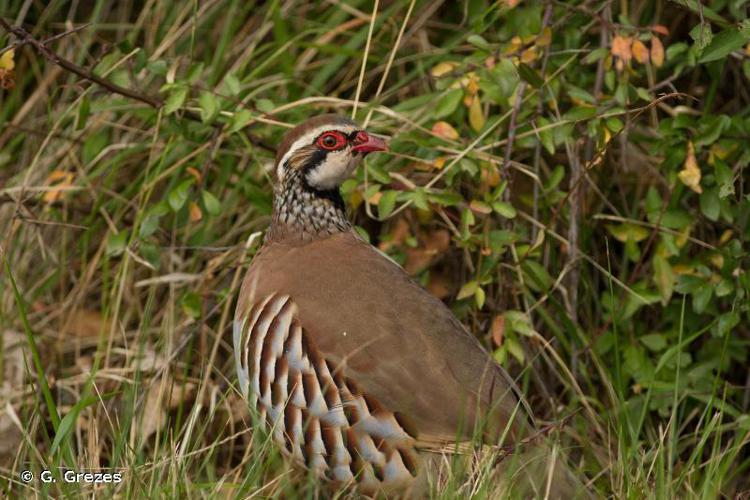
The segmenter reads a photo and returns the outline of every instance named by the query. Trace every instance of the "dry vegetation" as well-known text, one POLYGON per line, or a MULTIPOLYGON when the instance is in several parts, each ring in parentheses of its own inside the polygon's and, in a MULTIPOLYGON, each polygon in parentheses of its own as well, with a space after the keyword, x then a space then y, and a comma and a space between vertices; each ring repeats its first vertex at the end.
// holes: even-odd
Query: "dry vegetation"
MULTIPOLYGON (((359 230, 447 303, 519 381, 541 420, 547 422, 596 496, 620 498, 731 498, 748 494, 750 377, 747 350, 750 341, 747 166, 750 161, 750 25, 747 1, 419 1, 399 0, 335 2, 208 0, 200 2, 3 0, 0 5, 0 492, 4 496, 119 494, 126 497, 303 496, 321 493, 302 475, 289 470, 261 433, 251 433, 252 416, 236 393, 228 332, 240 278, 268 225, 272 190, 268 167, 276 142, 286 128, 313 114, 335 110, 391 137, 392 155, 374 157, 342 189, 359 230), (107 485, 43 484, 37 474, 58 469, 122 471, 123 482, 107 485), (32 470, 36 480, 24 484, 20 472, 32 470)), ((470 474, 455 470, 434 488, 434 497, 500 496, 485 466, 470 474)))

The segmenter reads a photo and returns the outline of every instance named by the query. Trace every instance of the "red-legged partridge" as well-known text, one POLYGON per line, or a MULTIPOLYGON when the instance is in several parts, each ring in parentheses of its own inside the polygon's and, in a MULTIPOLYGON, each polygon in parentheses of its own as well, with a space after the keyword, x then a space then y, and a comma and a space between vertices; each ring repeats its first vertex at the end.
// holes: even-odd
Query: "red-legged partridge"
MULTIPOLYGON (((337 115, 322 115, 306 121, 289 132, 278 148, 275 165, 277 182, 272 223, 263 246, 254 257, 242 285, 234 321, 234 352, 241 393, 269 425, 275 440, 286 454, 324 478, 340 484, 351 483, 363 491, 410 491, 429 463, 425 456, 475 441, 497 444, 502 435, 507 446, 530 432, 529 411, 520 406, 514 383, 440 301, 420 287, 396 264, 361 239, 349 224, 338 188, 368 153, 387 150, 386 142, 337 115)), ((544 473, 538 479, 541 484, 547 480, 544 473)))

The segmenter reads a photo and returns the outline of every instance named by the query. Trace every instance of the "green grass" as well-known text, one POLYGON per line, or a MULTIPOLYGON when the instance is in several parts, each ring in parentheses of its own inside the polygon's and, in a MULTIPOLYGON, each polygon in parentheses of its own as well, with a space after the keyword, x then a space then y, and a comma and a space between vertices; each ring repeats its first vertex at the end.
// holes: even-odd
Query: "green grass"
MULTIPOLYGON (((550 425, 550 439, 597 498, 730 498, 750 492, 748 349, 750 334, 748 254, 747 138, 750 134, 749 67, 745 9, 736 2, 664 3, 642 1, 553 3, 545 26, 546 2, 471 2, 381 1, 373 18, 374 1, 329 2, 211 0, 204 2, 33 2, 3 0, 0 16, 40 40, 92 23, 49 43, 47 47, 88 72, 148 98, 129 98, 58 67, 27 45, 15 47, 13 73, 0 74, 15 87, 0 90, 0 489, 5 497, 107 495, 130 497, 347 497, 348 491, 331 492, 285 462, 236 392, 229 330, 239 284, 270 220, 272 151, 285 129, 312 115, 332 111, 351 116, 390 138, 391 154, 375 157, 341 188, 359 230, 444 301, 518 381, 541 423, 550 425), (634 58, 620 71, 610 52, 613 36, 636 37, 651 51, 649 64, 634 58), (122 482, 106 485, 66 484, 61 470, 122 472, 122 482), (701 176, 693 187, 685 175, 693 151, 701 176), (702 43, 694 29, 703 19, 713 35, 702 43), (43 468, 58 474, 56 483, 44 484, 38 479, 43 468), (658 65, 654 39, 666 47, 666 62, 658 65), (32 470, 36 479, 24 484, 22 470, 32 470)), ((488 455, 471 465, 450 460, 430 487, 433 498, 510 496, 488 455)), ((0 51, 18 40, 0 29, 0 51)), ((544 497, 546 478, 540 478, 537 496, 544 497)))

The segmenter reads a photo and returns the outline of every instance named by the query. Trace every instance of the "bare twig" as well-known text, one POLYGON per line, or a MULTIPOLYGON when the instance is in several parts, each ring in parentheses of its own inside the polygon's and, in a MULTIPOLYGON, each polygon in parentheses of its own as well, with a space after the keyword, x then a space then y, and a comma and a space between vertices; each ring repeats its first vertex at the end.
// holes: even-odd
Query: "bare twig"
MULTIPOLYGON (((96 75, 91 71, 76 64, 58 55, 50 49, 42 42, 36 39, 21 26, 12 26, 0 16, 0 26, 20 39, 18 43, 28 44, 39 54, 54 64, 84 79, 97 84, 115 94, 121 95, 143 103, 155 109, 161 109, 165 102, 159 97, 146 94, 123 87, 96 75)), ((273 152, 275 149, 269 146, 262 140, 248 133, 247 136, 251 143, 262 148, 273 152)), ((189 110, 185 110, 182 116, 193 121, 202 122, 199 114, 189 110)), ((214 127, 222 128, 223 124, 214 124, 214 127)))
MULTIPOLYGON (((70 29, 41 41, 40 44, 46 45, 72 34, 76 33, 85 29, 93 23, 86 23, 84 24, 70 29)), ((0 55, 6 52, 26 44, 30 42, 23 39, 13 43, 4 48, 0 49, 0 55)))
POLYGON ((45 44, 34 38, 23 28, 18 26, 13 26, 0 17, 0 24, 4 29, 18 37, 22 42, 30 45, 38 53, 53 63, 60 66, 64 69, 86 80, 96 83, 101 86, 114 93, 128 97, 146 104, 157 109, 162 107, 163 101, 159 98, 146 95, 120 86, 110 81, 100 77, 66 59, 59 56, 46 46, 45 44))

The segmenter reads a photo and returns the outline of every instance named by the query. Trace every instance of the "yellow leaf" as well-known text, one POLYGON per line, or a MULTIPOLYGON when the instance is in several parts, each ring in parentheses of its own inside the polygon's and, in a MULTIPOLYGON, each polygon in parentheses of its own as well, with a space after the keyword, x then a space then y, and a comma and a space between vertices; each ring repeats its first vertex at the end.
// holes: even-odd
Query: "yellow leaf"
POLYGON ((200 208, 196 203, 191 201, 189 205, 189 217, 191 222, 199 222, 202 218, 202 212, 200 208))
POLYGON ((730 229, 726 229, 722 234, 719 239, 719 245, 723 245, 727 243, 732 237, 734 232, 730 229))
POLYGON ((438 157, 433 160, 432 165, 437 169, 441 169, 445 166, 446 162, 446 158, 444 157, 438 157))
POLYGON ((438 78, 452 71, 456 68, 458 64, 454 62, 447 61, 443 61, 434 66, 431 70, 431 75, 436 78, 438 78))
POLYGON ((432 133, 439 137, 451 140, 456 140, 459 138, 459 134, 453 126, 448 123, 444 121, 438 121, 433 125, 432 129, 432 133))
POLYGON ((660 67, 664 64, 665 53, 663 45, 659 38, 654 36, 651 40, 651 47, 650 56, 651 60, 656 67, 660 67))
POLYGON ((679 179, 687 186, 695 192, 698 193, 702 193, 702 189, 700 185, 701 176, 701 172, 697 162, 694 146, 692 142, 688 142, 686 157, 682 170, 678 173, 679 179))
POLYGON ((542 47, 548 46, 551 42, 552 32, 549 27, 545 27, 536 40, 536 45, 542 47))
POLYGON ((528 64, 532 62, 537 59, 538 53, 536 47, 530 47, 522 52, 520 59, 522 63, 528 64))
POLYGON ((478 96, 476 96, 470 106, 469 111, 469 122, 471 126, 474 130, 478 132, 484 127, 486 120, 483 113, 480 100, 478 96))
POLYGON ((649 60, 649 51, 643 42, 637 39, 635 39, 632 44, 631 51, 632 49, 632 54, 637 61, 642 64, 646 64, 649 60))
POLYGON ((473 96, 477 94, 479 90, 479 77, 474 72, 470 72, 467 76, 468 76, 468 81, 466 85, 465 89, 467 93, 473 96))
POLYGON ((60 199, 66 189, 72 186, 73 179, 74 177, 72 173, 59 170, 54 170, 48 175, 46 184, 51 188, 44 192, 42 199, 48 203, 52 203, 60 199))
POLYGON ((14 57, 14 50, 12 49, 4 52, 0 56, 0 69, 9 70, 7 71, 13 70, 15 66, 14 57))

